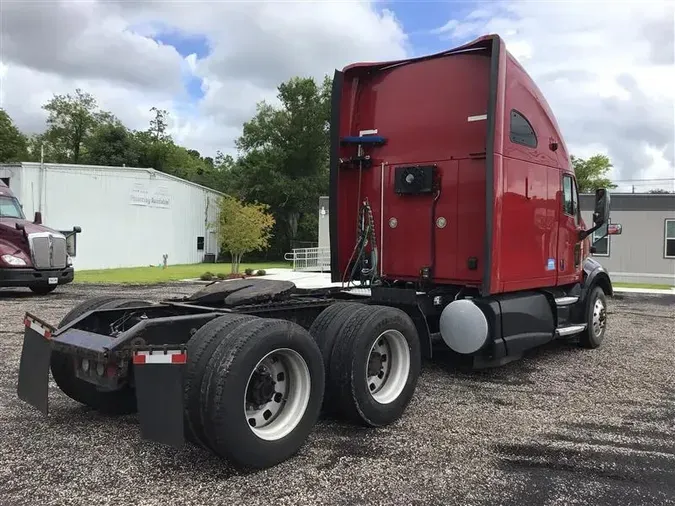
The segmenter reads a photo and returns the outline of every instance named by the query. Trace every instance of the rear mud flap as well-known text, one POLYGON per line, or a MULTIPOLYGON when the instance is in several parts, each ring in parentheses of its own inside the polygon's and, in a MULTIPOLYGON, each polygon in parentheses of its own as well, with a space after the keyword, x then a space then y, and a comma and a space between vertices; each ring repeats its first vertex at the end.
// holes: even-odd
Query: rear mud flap
POLYGON ((20 361, 17 393, 19 398, 34 407, 47 416, 49 404, 48 399, 50 358, 52 349, 51 338, 55 328, 27 313, 24 319, 25 327, 23 346, 20 361))
POLYGON ((138 413, 141 429, 141 438, 175 447, 181 447, 184 443, 184 401, 184 376, 187 359, 186 350, 140 350, 136 349, 133 357, 135 385, 138 413))

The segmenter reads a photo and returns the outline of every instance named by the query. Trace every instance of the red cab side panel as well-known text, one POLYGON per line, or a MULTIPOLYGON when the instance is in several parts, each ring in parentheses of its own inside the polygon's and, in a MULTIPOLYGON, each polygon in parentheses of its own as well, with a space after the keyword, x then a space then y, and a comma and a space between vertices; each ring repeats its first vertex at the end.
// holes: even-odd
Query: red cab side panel
POLYGON ((558 234, 561 205, 561 159, 566 160, 567 151, 554 116, 541 92, 525 71, 508 52, 503 52, 500 59, 500 76, 503 80, 503 92, 500 96, 502 112, 501 132, 496 132, 495 157, 501 161, 495 164, 495 184, 501 183, 501 187, 495 187, 496 200, 494 209, 493 250, 496 257, 492 271, 491 292, 495 293, 555 285, 557 281, 558 259, 558 234))

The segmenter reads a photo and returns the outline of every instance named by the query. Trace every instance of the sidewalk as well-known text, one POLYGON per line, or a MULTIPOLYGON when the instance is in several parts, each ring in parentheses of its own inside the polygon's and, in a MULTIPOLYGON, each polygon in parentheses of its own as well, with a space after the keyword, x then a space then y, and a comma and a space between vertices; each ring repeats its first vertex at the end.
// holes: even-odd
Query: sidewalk
POLYGON ((624 287, 618 286, 613 288, 615 293, 628 293, 651 294, 675 295, 675 288, 665 289, 636 288, 624 287))

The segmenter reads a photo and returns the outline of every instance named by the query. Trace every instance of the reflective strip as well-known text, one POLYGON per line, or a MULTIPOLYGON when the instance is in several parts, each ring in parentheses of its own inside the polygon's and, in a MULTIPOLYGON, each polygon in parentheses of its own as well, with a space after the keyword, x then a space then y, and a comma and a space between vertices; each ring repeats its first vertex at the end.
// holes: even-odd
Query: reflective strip
POLYGON ((51 339, 51 331, 43 326, 39 323, 25 316, 24 322, 25 326, 30 329, 35 331, 47 339, 51 339))
POLYGON ((148 351, 141 351, 135 352, 133 360, 134 365, 151 364, 185 364, 187 360, 187 354, 179 350, 168 350, 165 354, 162 350, 158 350, 152 353, 148 351))
POLYGON ((488 119, 487 118, 487 114, 482 114, 484 115, 469 116, 467 120, 470 122, 484 120, 488 119))

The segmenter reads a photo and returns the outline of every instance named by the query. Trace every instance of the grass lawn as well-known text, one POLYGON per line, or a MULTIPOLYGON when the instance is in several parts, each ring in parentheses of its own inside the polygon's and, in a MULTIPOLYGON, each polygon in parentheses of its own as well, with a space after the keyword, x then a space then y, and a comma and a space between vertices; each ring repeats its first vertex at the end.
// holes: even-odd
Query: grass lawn
MULTIPOLYGON (((201 264, 171 265, 164 269, 155 266, 141 267, 75 271, 74 283, 103 283, 126 284, 145 284, 158 283, 188 279, 195 279, 208 271, 214 274, 224 273, 229 274, 232 266, 228 263, 209 264, 203 263, 201 264)), ((240 266, 240 272, 244 273, 245 269, 250 268, 254 269, 289 268, 293 265, 289 262, 273 262, 269 263, 249 264, 243 262, 240 266)))
POLYGON ((670 285, 658 284, 640 283, 618 282, 613 282, 612 285, 617 287, 628 288, 656 289, 669 289, 674 288, 670 285))

